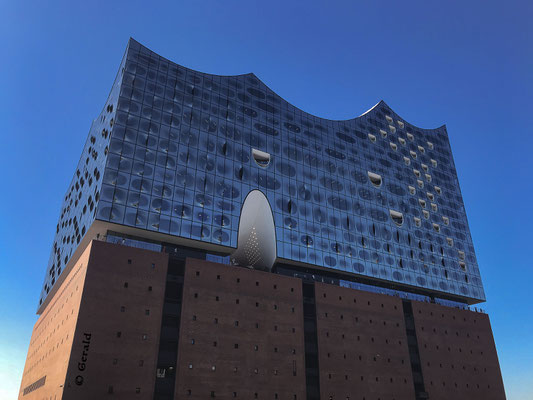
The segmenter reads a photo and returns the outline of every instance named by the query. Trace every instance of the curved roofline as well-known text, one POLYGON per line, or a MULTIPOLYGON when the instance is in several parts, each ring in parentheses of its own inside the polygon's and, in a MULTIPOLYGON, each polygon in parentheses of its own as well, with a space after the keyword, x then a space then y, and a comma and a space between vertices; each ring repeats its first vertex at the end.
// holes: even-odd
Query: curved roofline
POLYGON ((241 77, 252 77, 256 79, 278 97, 296 109, 310 116, 326 121, 335 122, 337 123, 354 121, 374 111, 377 107, 381 105, 387 108, 398 119, 416 129, 426 131, 434 131, 443 129, 446 130, 446 125, 444 124, 435 128, 422 128, 407 121, 401 117, 383 100, 381 100, 365 112, 355 117, 347 119, 333 119, 321 117, 310 113, 289 102, 281 96, 253 72, 231 75, 220 75, 201 71, 186 67, 171 60, 150 49, 131 37, 129 38, 128 47, 130 41, 133 41, 139 45, 147 49, 170 63, 178 65, 186 69, 205 75, 222 78, 241 77))

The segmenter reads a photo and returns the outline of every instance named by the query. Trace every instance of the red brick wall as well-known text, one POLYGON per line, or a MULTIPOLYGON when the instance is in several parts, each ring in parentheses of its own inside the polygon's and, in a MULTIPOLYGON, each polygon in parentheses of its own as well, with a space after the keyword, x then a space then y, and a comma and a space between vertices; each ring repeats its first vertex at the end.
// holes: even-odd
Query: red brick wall
POLYGON ((63 393, 63 387, 72 345, 87 268, 91 246, 89 245, 62 283, 37 321, 34 327, 29 347, 21 384, 19 399, 28 400, 50 398, 61 398, 63 393), (44 385, 24 395, 24 389, 45 376, 44 385))
POLYGON ((293 278, 198 260, 188 259, 186 264, 179 347, 175 399, 209 399, 212 391, 216 398, 230 398, 255 399, 275 399, 305 399, 305 378, 302 291, 301 280, 293 278))
POLYGON ((97 399, 108 397, 111 385, 114 399, 153 399, 155 376, 168 257, 164 254, 115 244, 95 241, 92 246, 76 332, 74 339, 65 388, 65 399, 97 399), (91 334, 84 371, 79 371, 79 364, 83 358, 85 333, 91 334), (78 375, 84 379, 80 386, 76 382, 78 375))
POLYGON ((399 298, 330 285, 317 283, 315 287, 319 357, 321 399, 389 400, 414 399, 414 389, 402 306, 402 302, 399 298))
POLYGON ((488 316, 485 314, 432 304, 412 301, 413 312, 425 386, 431 400, 467 399, 472 400, 500 400, 505 399, 504 389, 492 332, 488 316))

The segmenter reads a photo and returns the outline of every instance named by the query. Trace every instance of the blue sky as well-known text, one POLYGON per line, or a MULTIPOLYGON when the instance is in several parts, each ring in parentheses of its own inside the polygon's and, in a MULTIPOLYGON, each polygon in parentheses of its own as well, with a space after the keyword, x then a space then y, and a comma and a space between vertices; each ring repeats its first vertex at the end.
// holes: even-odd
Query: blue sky
POLYGON ((280 95, 303 110, 330 119, 347 119, 361 114, 383 98, 404 119, 424 129, 447 125, 470 225, 488 301, 482 306, 490 316, 509 400, 533 399, 533 321, 530 296, 533 267, 531 260, 533 215, 532 208, 533 90, 533 3, 529 1, 333 1, 253 1, 153 2, 89 1, 12 2, 0 1, 0 26, 2 58, 0 65, 1 152, 0 247, 0 399, 12 399, 17 395, 32 327, 36 320, 35 311, 62 199, 74 171, 91 123, 103 106, 130 36, 167 58, 191 68, 220 75, 253 72, 280 95))

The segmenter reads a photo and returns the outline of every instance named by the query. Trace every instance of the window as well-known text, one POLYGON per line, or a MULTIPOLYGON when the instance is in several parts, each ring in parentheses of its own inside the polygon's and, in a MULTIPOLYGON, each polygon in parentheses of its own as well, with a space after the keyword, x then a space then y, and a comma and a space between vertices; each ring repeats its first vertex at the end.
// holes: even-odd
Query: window
POLYGON ((396 225, 401 226, 403 223, 403 214, 397 211, 391 210, 389 210, 390 216, 393 221, 396 225))
POLYGON ((118 363, 118 359, 114 358, 116 359, 113 359, 113 365, 117 365, 118 363))
POLYGON ((416 159, 417 157, 417 156, 416 152, 412 151, 410 151, 410 154, 413 159, 416 159))
POLYGON ((427 182, 431 182, 432 178, 431 175, 427 174, 425 174, 425 179, 426 177, 427 182))
POLYGON ((404 159, 404 163, 408 166, 410 165, 410 159, 407 157, 402 158, 404 159))
POLYGON ((390 142, 390 146, 392 150, 396 151, 397 149, 397 145, 394 143, 390 142))
POLYGON ((443 221, 445 225, 449 225, 449 218, 444 216, 442 216, 443 221))
POLYGON ((429 212, 427 210, 423 210, 422 212, 425 219, 429 219, 429 212))
POLYGON ((415 176, 420 177, 420 171, 416 169, 413 169, 413 171, 415 175, 415 176))
POLYGON ((217 274, 217 280, 220 280, 221 279, 219 274, 218 276, 217 274))
POLYGON ((433 143, 428 141, 427 144, 429 149, 432 150, 434 149, 434 147, 433 143))
POLYGON ((254 345, 254 351, 258 351, 258 345, 254 345))
POLYGON ((371 140, 369 141, 376 142, 376 136, 371 134, 368 134, 368 138, 371 140))
POLYGON ((239 304, 239 299, 236 299, 235 302, 237 304, 239 304))
POLYGON ((419 199, 419 203, 422 208, 425 208, 426 207, 426 203, 425 200, 421 199, 419 199))
POLYGON ((421 165, 422 169, 426 172, 428 172, 428 167, 427 165, 422 163, 421 165))
POLYGON ((252 156, 256 164, 262 168, 267 168, 270 162, 270 154, 256 149, 252 149, 252 156))
POLYGON ((427 196, 430 201, 434 201, 434 195, 431 193, 427 192, 427 196))
POLYGON ((441 193, 441 188, 437 186, 434 186, 435 192, 440 195, 441 193))
POLYGON ((139 365, 141 368, 144 364, 144 360, 139 360, 139 365))
POLYGON ((152 291, 152 286, 148 286, 148 291, 152 291))
POLYGON ((121 306, 120 309, 121 312, 125 312, 125 306, 121 306))
POLYGON ((417 180, 417 183, 418 187, 422 189, 424 186, 424 184, 422 180, 417 180))
POLYGON ((422 226, 421 225, 421 219, 417 217, 414 217, 415 226, 418 227, 422 226))
POLYGON ((147 334, 143 334, 142 336, 142 340, 147 340, 148 337, 147 334))
POLYGON ((397 123, 399 127, 399 128, 403 129, 404 127, 404 122, 398 120, 397 123))
POLYGON ((375 173, 369 171, 367 172, 368 176, 368 177, 373 186, 378 187, 380 187, 382 183, 382 179, 381 176, 375 173))
POLYGON ((234 345, 235 350, 236 349, 240 348, 239 347, 239 346, 236 342, 234 345))
POLYGON ((433 222, 433 227, 436 232, 440 232, 440 226, 438 224, 434 223, 433 222))
POLYGON ((419 144, 418 149, 421 153, 425 153, 425 149, 421 146, 419 144))
POLYGON ((452 247, 453 247, 454 244, 453 239, 454 238, 451 238, 447 237, 446 240, 447 240, 447 244, 452 247))
POLYGON ((152 269, 155 269, 155 263, 152 263, 151 266, 152 269))
POLYGON ((385 116, 385 117, 387 121, 389 124, 394 122, 393 121, 393 120, 390 116, 386 115, 385 116))
POLYGON ((200 276, 200 272, 198 271, 196 271, 196 276, 200 276))
POLYGON ((108 386, 108 393, 111 394, 113 393, 113 386, 108 386))
POLYGON ((235 321, 234 325, 237 327, 238 325, 239 327, 239 321, 235 321))
POLYGON ((379 130, 379 131, 382 137, 385 138, 387 137, 387 132, 382 129, 379 130))
POLYGON ((128 288, 128 282, 124 282, 124 288, 128 288))
POLYGON ((117 331, 119 332, 116 332, 116 337, 119 338, 121 337, 121 331, 117 331))
POLYGON ((136 394, 139 394, 141 392, 141 388, 137 387, 139 388, 136 388, 136 394))
POLYGON ((416 193, 416 189, 412 186, 408 186, 409 193, 412 195, 414 195, 416 193))
POLYGON ((145 309, 145 315, 150 315, 150 310, 149 309, 145 309))
POLYGON ((412 134, 408 133, 406 134, 408 135, 406 135, 409 140, 412 141, 414 140, 414 136, 412 134))
POLYGON ((132 264, 132 260, 130 259, 128 259, 128 264, 132 264))
POLYGON ((436 212, 438 209, 438 208, 437 204, 433 203, 431 203, 431 207, 432 211, 436 212))
POLYGON ((398 141, 401 143, 399 144, 405 145, 406 143, 405 139, 400 137, 399 136, 398 141))
POLYGON ((430 161, 433 167, 436 168, 437 166, 437 161, 433 159, 430 160, 430 161))

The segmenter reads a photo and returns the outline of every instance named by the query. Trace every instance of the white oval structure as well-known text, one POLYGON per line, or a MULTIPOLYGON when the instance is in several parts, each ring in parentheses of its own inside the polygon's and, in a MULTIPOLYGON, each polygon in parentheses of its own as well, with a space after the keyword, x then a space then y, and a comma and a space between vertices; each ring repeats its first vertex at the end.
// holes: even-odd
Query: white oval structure
POLYGON ((260 190, 253 190, 247 196, 242 206, 239 224, 237 249, 231 256, 233 262, 239 265, 264 270, 271 270, 276 258, 276 239, 273 215, 269 202, 265 195, 260 190))

